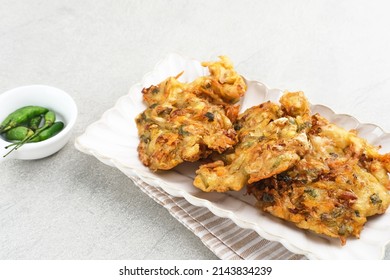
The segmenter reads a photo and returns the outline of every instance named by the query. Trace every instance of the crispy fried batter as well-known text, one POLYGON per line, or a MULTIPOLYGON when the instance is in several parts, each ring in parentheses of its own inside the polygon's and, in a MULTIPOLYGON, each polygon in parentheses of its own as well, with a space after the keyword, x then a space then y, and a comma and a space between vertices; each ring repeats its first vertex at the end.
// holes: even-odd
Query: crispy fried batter
MULTIPOLYGON (((156 86, 156 85, 143 89, 143 97, 145 102, 149 105, 157 103, 167 102, 176 103, 181 96, 183 91, 191 93, 201 98, 206 99, 213 104, 228 107, 236 104, 246 91, 246 85, 244 79, 234 70, 233 65, 229 58, 225 56, 219 56, 220 60, 215 62, 203 62, 201 66, 208 67, 210 75, 206 76, 202 76, 189 83, 174 84, 174 89, 170 83, 164 83, 172 79, 178 80, 182 73, 180 73, 175 77, 170 78, 156 86)), ((239 113, 237 109, 235 113, 239 113)))
POLYGON ((343 246, 350 235, 358 238, 368 216, 384 213, 390 204, 388 172, 388 161, 389 155, 380 155, 377 148, 369 144, 363 139, 358 137, 354 131, 348 131, 328 122, 325 118, 315 114, 312 118, 312 127, 307 134, 312 148, 304 157, 291 168, 286 171, 248 186, 248 192, 254 195, 258 201, 258 205, 262 210, 280 218, 293 222, 299 227, 340 239, 343 246))
POLYGON ((182 83, 177 80, 180 74, 176 77, 170 77, 158 85, 143 89, 143 98, 149 107, 136 118, 136 122, 140 139, 138 150, 141 161, 152 170, 168 170, 185 161, 193 162, 206 157, 214 151, 220 153, 234 146, 238 140, 232 123, 238 116, 238 106, 233 104, 244 94, 246 87, 244 80, 234 71, 227 57, 221 57, 221 62, 206 63, 212 75, 198 78, 192 83, 182 83))
POLYGON ((211 76, 201 77, 197 79, 189 85, 190 89, 197 94, 207 98, 213 102, 211 103, 224 105, 229 104, 233 104, 239 101, 240 98, 246 90, 246 85, 242 77, 234 70, 233 65, 229 58, 225 56, 220 56, 220 61, 214 62, 203 62, 201 66, 208 67, 211 76))
POLYGON ((281 106, 268 102, 250 108, 239 116, 235 126, 238 131, 239 142, 234 151, 223 154, 220 159, 200 167, 194 181, 194 185, 206 192, 213 191, 222 192, 241 189, 248 184, 248 193, 254 195, 258 201, 258 207, 278 217, 294 223, 299 227, 340 239, 343 245, 349 236, 359 237, 368 216, 384 213, 390 204, 389 188, 390 154, 380 155, 377 148, 371 145, 365 140, 357 136, 356 131, 348 131, 333 124, 319 115, 311 116, 308 102, 302 92, 284 94, 280 100, 281 106))
POLYGON ((280 99, 280 105, 268 102, 253 107, 238 116, 239 108, 235 104, 246 91, 245 80, 236 73, 229 59, 221 56, 220 61, 202 63, 209 69, 210 75, 198 78, 190 83, 182 83, 178 81, 181 73, 158 84, 142 90, 143 96, 148 108, 135 119, 140 139, 138 150, 141 161, 152 170, 168 170, 185 161, 193 162, 213 155, 214 162, 201 165, 196 174, 194 185, 205 192, 218 191, 216 192, 237 191, 247 185, 247 192, 257 199, 257 206, 264 211, 293 223, 298 227, 339 239, 343 246, 350 235, 358 238, 369 216, 384 213, 390 204, 390 182, 388 174, 390 170, 390 154, 379 154, 379 148, 371 145, 365 140, 357 136, 356 131, 346 131, 317 114, 311 117, 309 102, 302 92, 287 92, 280 99))
POLYGON ((310 126, 309 104, 302 92, 286 93, 280 100, 281 106, 268 102, 252 107, 239 116, 238 120, 235 126, 238 130, 239 143, 236 145, 234 153, 226 155, 220 160, 207 164, 203 165, 197 170, 194 185, 204 191, 208 192, 212 191, 223 192, 231 190, 240 190, 248 183, 253 183, 280 173, 288 169, 298 162, 302 156, 306 153, 309 148, 306 132, 310 126))

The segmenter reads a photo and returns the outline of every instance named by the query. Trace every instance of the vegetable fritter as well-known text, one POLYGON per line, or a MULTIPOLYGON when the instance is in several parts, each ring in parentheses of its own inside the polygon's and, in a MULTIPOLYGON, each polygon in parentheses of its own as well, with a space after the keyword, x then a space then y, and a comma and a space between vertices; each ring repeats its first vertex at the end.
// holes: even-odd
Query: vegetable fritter
POLYGON ((254 195, 258 201, 258 205, 262 210, 280 218, 293 222, 298 228, 308 229, 317 233, 340 239, 343 246, 349 236, 359 237, 368 216, 384 213, 390 204, 389 185, 388 175, 389 170, 390 154, 380 155, 377 147, 368 144, 366 140, 358 137, 355 131, 347 131, 328 121, 319 115, 313 115, 312 120, 312 128, 308 131, 308 136, 311 147, 310 151, 290 169, 248 186, 248 192, 254 195))
POLYGON ((309 104, 306 98, 302 92, 291 92, 282 96, 280 100, 281 105, 268 102, 250 108, 240 115, 235 125, 238 132, 239 143, 235 147, 234 152, 223 155, 220 160, 200 166, 194 181, 195 186, 206 192, 214 191, 221 192, 225 192, 231 190, 237 191, 241 189, 248 183, 253 183, 280 173, 290 168, 300 160, 309 149, 309 145, 306 133, 310 127, 310 113, 309 104))
POLYGON ((239 109, 235 104, 247 89, 244 79, 235 72, 231 63, 226 57, 221 57, 221 61, 203 64, 209 67, 210 75, 201 77, 190 83, 181 83, 178 79, 180 74, 176 77, 171 77, 157 85, 142 89, 143 97, 148 106, 146 110, 138 116, 136 120, 140 141, 138 148, 139 156, 143 164, 153 170, 168 170, 185 161, 193 162, 208 156, 213 152, 221 153, 233 147, 237 141, 237 136, 232 124, 237 117, 239 109))
POLYGON ((143 164, 154 171, 171 169, 185 161, 193 162, 206 158, 210 162, 199 166, 193 185, 205 192, 217 192, 238 191, 247 186, 247 193, 254 196, 260 209, 282 219, 293 222, 297 227, 334 238, 339 238, 343 246, 349 236, 359 238, 364 225, 367 221, 367 217, 384 213, 390 205, 390 182, 388 174, 390 170, 390 154, 380 154, 379 149, 358 136, 355 130, 348 131, 330 122, 319 114, 311 115, 309 102, 302 92, 288 92, 281 96, 278 104, 269 101, 250 108, 240 114, 237 103, 246 90, 245 81, 233 68, 229 58, 221 56, 220 61, 203 63, 203 67, 208 67, 209 75, 200 77, 189 83, 183 83, 178 80, 181 74, 168 78, 159 84, 142 89, 144 101, 149 107, 138 116, 136 120, 140 141, 138 148, 139 157, 143 164))

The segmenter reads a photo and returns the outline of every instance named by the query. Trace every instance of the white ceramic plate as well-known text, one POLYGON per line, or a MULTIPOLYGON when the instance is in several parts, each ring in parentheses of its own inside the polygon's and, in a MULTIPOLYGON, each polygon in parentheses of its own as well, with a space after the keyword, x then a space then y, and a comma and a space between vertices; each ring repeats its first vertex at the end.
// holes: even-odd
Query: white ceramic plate
MULTIPOLYGON (((339 240, 328 239, 297 228, 291 224, 264 213, 254 207, 254 199, 250 196, 245 196, 243 191, 239 192, 219 193, 205 193, 192 186, 192 182, 197 165, 185 163, 171 171, 154 173, 147 168, 139 161, 137 152, 138 138, 137 129, 134 120, 146 107, 142 100, 141 89, 160 82, 169 76, 174 76, 184 70, 184 74, 179 78, 183 81, 189 81, 208 72, 199 62, 185 58, 175 54, 171 54, 157 64, 153 72, 145 75, 142 82, 131 87, 129 94, 121 97, 117 102, 115 106, 103 114, 102 118, 89 126, 83 135, 77 138, 75 144, 76 148, 83 152, 94 156, 104 163, 119 169, 126 175, 138 177, 150 185, 161 188, 168 193, 174 196, 183 197, 192 204, 206 207, 217 216, 231 218, 239 227, 253 229, 266 239, 281 242, 286 248, 295 253, 304 255, 311 259, 383 259, 385 251, 385 247, 390 239, 390 212, 370 219, 365 226, 360 239, 349 239, 344 247, 340 246, 339 240)), ((346 115, 336 114, 330 109, 321 105, 312 105, 313 114, 317 112, 326 117, 333 122, 347 129, 357 129, 360 135, 376 145, 382 145, 382 152, 390 152, 390 134, 386 134, 382 129, 372 124, 361 124, 353 117, 346 115)), ((247 81, 248 89, 246 94, 242 101, 241 110, 268 100, 277 101, 282 92, 276 89, 270 89, 262 83, 254 81, 247 81)))

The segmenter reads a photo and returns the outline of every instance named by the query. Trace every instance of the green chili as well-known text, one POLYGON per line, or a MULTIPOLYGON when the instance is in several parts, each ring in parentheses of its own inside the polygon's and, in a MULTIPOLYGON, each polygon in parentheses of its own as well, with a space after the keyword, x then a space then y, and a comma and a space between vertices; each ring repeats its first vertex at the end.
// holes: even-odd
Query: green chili
POLYGON ((17 149, 20 148, 20 147, 31 139, 38 135, 44 130, 50 127, 55 122, 56 118, 56 116, 54 112, 52 111, 48 111, 44 116, 44 121, 45 121, 43 126, 35 131, 34 134, 25 139, 17 144, 13 149, 17 149))
POLYGON ((38 106, 27 106, 20 108, 15 111, 7 116, 0 125, 0 133, 3 133, 24 123, 28 122, 31 118, 44 114, 48 112, 48 109, 38 106))
POLYGON ((30 141, 30 140, 38 135, 46 129, 53 125, 56 119, 56 116, 54 112, 52 111, 47 111, 45 115, 44 114, 44 119, 45 121, 42 127, 38 129, 31 135, 30 135, 21 141, 18 142, 10 145, 5 148, 8 148, 14 146, 7 154, 2 157, 5 157, 13 151, 16 150, 22 146, 26 143, 30 141))
POLYGON ((64 125, 64 123, 60 121, 56 122, 52 125, 46 129, 42 131, 37 135, 29 140, 28 142, 38 142, 46 140, 52 137, 57 134, 63 129, 64 125))
POLYGON ((39 116, 33 117, 30 121, 28 126, 31 130, 36 131, 39 127, 41 123, 42 117, 40 114, 39 116))
POLYGON ((22 141, 35 133, 30 128, 23 126, 19 126, 9 130, 5 133, 5 137, 7 140, 14 141, 22 141))

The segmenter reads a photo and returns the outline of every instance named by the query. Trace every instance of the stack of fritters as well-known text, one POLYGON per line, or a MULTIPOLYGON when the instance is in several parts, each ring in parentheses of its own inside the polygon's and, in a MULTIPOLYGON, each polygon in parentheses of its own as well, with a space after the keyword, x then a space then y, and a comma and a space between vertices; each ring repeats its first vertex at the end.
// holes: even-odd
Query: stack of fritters
POLYGON ((306 132, 310 126, 309 104, 304 96, 301 92, 286 94, 281 100, 281 106, 268 102, 252 107, 239 116, 235 126, 238 132, 238 137, 239 141, 233 152, 227 153, 221 156, 219 160, 201 166, 197 173, 194 183, 195 186, 207 192, 213 191, 224 192, 231 190, 237 191, 243 188, 248 183, 252 183, 282 172, 288 169, 298 162, 303 155, 308 151, 309 145, 306 132), (295 101, 293 105, 290 104, 295 101))
POLYGON ((368 216, 384 213, 390 204, 388 170, 389 172, 389 154, 380 155, 377 149, 356 135, 355 131, 347 131, 329 122, 324 118, 315 114, 312 118, 312 126, 308 133, 308 137, 311 148, 292 168, 263 180, 248 185, 248 192, 255 196, 261 209, 283 219, 293 222, 299 227, 332 237, 338 237, 344 246, 347 237, 352 236, 359 237, 368 216))
POLYGON ((257 199, 259 208, 275 216, 294 223, 297 227, 340 239, 343 245, 349 236, 359 237, 368 216, 384 213, 390 204, 390 183, 388 175, 390 168, 390 154, 380 155, 377 147, 372 146, 365 140, 357 136, 356 131, 348 131, 333 124, 319 115, 311 115, 309 102, 302 92, 287 92, 280 99, 278 104, 267 102, 252 107, 239 115, 239 107, 235 105, 246 90, 246 85, 242 77, 235 72, 231 63, 227 57, 220 57, 221 61, 202 63, 209 69, 210 75, 201 77, 189 83, 180 83, 177 77, 170 77, 156 86, 143 89, 143 96, 148 108, 136 118, 140 141, 138 148, 140 160, 153 171, 168 170, 185 161, 192 162, 207 158, 208 163, 203 164, 196 172, 194 185, 205 192, 218 191, 216 192, 238 191, 247 186, 247 193, 252 195, 257 199))
POLYGON ((148 107, 145 111, 136 118, 136 122, 140 139, 138 150, 141 161, 152 170, 168 170, 185 161, 193 162, 208 156, 213 152, 221 153, 235 145, 237 141, 236 133, 233 127, 233 123, 237 117, 239 109, 235 104, 246 91, 246 85, 242 77, 237 74, 228 58, 221 56, 219 62, 204 63, 209 69, 210 75, 201 77, 190 83, 182 83, 178 81, 178 77, 170 77, 158 85, 143 89, 143 97, 148 107))
POLYGON ((233 152, 221 155, 219 160, 200 166, 193 184, 202 190, 224 192, 230 190, 239 190, 247 185, 249 194, 254 195, 258 202, 258 207, 278 217, 294 223, 299 227, 332 237, 338 237, 344 245, 348 236, 359 237, 368 216, 384 213, 390 204, 389 186, 390 154, 380 155, 378 149, 357 136, 355 131, 346 131, 317 114, 311 116, 307 100, 301 92, 284 94, 280 100, 280 105, 269 102, 250 108, 238 117, 235 127, 238 131, 239 141, 233 152))

